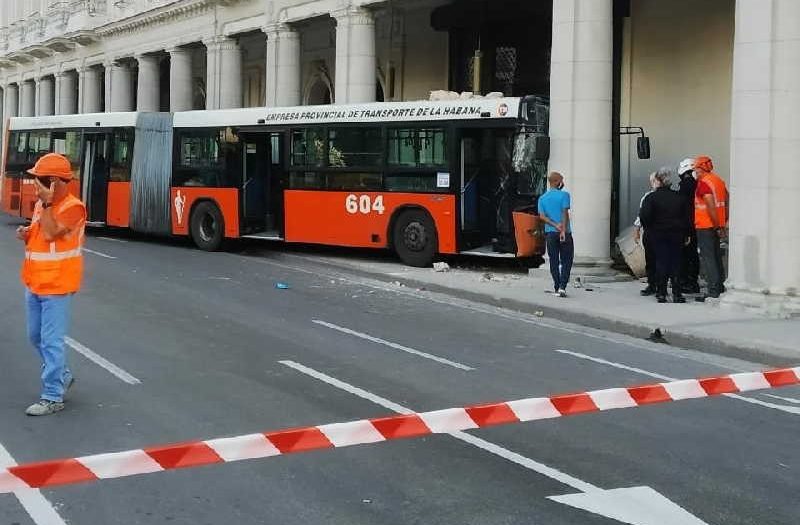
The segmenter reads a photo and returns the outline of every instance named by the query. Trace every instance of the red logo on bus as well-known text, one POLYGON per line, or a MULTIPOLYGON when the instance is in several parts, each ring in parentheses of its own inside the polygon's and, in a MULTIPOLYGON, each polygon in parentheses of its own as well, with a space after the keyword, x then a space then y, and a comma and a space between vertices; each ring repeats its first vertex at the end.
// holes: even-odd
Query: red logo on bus
POLYGON ((499 116, 503 117, 507 115, 509 110, 508 105, 504 103, 501 103, 498 109, 499 116))

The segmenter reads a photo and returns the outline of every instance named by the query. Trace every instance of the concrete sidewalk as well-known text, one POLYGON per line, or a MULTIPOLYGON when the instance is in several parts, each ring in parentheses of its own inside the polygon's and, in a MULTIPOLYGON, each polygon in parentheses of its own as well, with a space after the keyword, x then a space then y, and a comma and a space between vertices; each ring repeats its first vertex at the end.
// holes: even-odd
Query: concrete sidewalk
POLYGON ((373 276, 385 281, 444 293, 547 317, 647 339, 657 327, 661 330, 665 343, 763 363, 774 366, 797 365, 800 361, 800 319, 774 319, 756 313, 730 309, 716 302, 695 303, 692 296, 687 296, 687 304, 657 304, 653 297, 640 297, 639 291, 645 286, 636 280, 612 283, 588 283, 582 288, 570 287, 567 298, 560 298, 549 293, 553 285, 548 272, 543 269, 534 271, 531 275, 503 269, 466 269, 452 268, 441 273, 429 268, 414 268, 386 260, 344 257, 310 256, 320 262, 373 276))

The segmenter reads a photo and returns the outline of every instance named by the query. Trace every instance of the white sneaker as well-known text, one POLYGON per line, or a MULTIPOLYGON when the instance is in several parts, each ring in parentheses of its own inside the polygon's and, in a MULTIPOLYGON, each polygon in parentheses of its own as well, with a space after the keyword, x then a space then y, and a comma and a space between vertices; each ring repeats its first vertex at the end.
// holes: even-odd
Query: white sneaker
POLYGON ((558 296, 562 298, 568 297, 565 289, 559 289, 558 292, 558 296))
POLYGON ((52 414, 60 411, 64 409, 64 402, 57 402, 41 399, 41 400, 33 404, 26 409, 26 414, 29 416, 43 416, 52 414))

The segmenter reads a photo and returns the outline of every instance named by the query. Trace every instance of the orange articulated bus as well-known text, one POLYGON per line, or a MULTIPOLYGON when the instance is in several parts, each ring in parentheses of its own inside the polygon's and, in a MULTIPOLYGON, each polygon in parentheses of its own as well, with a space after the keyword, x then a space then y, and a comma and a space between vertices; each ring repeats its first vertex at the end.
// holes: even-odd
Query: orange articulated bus
POLYGON ((547 100, 540 97, 523 97, 274 108, 257 108, 169 113, 113 113, 10 118, 7 128, 0 200, 4 212, 30 219, 36 199, 31 180, 24 174, 42 154, 53 151, 67 155, 75 173, 72 189, 87 205, 91 225, 121 227, 156 235, 190 236, 200 249, 217 251, 226 239, 255 238, 351 247, 391 248, 407 265, 428 266, 437 254, 466 253, 505 257, 540 256, 544 249, 535 219, 524 220, 526 227, 513 227, 521 208, 535 209, 536 198, 544 189, 547 152, 547 100), (519 235, 531 237, 518 244, 519 235))

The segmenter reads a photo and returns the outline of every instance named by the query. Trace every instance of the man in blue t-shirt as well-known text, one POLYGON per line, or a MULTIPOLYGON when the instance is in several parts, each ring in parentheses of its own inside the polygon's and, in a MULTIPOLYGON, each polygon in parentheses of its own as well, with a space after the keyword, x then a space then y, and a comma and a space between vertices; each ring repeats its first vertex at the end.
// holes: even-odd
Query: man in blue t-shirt
POLYGON ((564 184, 562 175, 557 172, 551 172, 548 177, 549 189, 538 200, 538 210, 540 218, 545 224, 546 249, 549 258, 551 274, 554 282, 554 290, 561 297, 566 297, 566 288, 568 284, 574 256, 574 247, 569 216, 570 202, 570 194, 563 190, 564 184))

